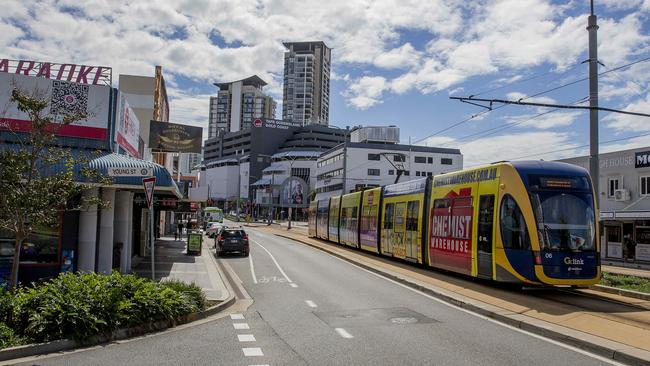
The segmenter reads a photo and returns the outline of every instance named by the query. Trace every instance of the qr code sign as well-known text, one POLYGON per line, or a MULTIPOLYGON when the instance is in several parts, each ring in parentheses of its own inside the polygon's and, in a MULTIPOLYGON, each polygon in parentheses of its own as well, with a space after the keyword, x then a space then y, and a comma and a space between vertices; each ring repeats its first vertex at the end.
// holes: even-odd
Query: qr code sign
POLYGON ((86 85, 60 81, 53 81, 53 85, 52 89, 50 113, 54 115, 62 115, 62 116, 78 114, 87 114, 88 94, 90 88, 86 85))

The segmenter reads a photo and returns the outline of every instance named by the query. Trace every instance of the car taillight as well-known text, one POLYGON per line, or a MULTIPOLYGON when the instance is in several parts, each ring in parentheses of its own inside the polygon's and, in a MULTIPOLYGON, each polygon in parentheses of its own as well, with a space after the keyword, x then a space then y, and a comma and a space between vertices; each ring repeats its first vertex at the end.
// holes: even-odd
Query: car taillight
POLYGON ((249 239, 247 234, 244 234, 243 238, 244 240, 248 240, 249 239))
POLYGON ((217 241, 222 241, 223 239, 223 238, 220 234, 217 238, 217 241))

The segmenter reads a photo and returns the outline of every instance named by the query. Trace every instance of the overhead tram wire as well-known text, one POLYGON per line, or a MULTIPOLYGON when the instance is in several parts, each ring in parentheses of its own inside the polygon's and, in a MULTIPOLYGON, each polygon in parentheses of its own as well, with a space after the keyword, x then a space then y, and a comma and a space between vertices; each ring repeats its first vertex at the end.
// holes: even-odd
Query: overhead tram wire
MULTIPOLYGON (((553 150, 526 155, 520 156, 514 158, 502 159, 500 160, 511 161, 544 155, 547 155, 553 153, 573 150, 590 146, 588 143, 583 145, 575 146, 573 147, 553 150)), ((646 133, 615 139, 603 141, 599 142, 599 145, 603 145, 616 142, 628 140, 641 137, 650 136, 650 132, 646 132, 646 133)), ((479 163, 466 167, 469 168, 489 164, 494 162, 492 161, 486 161, 479 163)))
MULTIPOLYGON (((479 116, 504 107, 509 104, 503 104, 496 107, 491 108, 473 115, 472 116, 433 133, 423 138, 419 139, 414 142, 416 144, 427 139, 437 135, 450 129, 456 127, 469 121, 479 116)), ((547 90, 541 91, 529 96, 520 99, 519 101, 521 101, 538 96, 560 89, 566 87, 576 84, 580 82, 588 80, 588 76, 547 90)), ((623 69, 634 65, 640 63, 649 61, 650 57, 645 57, 647 58, 640 59, 605 71, 598 74, 600 76, 623 69)))

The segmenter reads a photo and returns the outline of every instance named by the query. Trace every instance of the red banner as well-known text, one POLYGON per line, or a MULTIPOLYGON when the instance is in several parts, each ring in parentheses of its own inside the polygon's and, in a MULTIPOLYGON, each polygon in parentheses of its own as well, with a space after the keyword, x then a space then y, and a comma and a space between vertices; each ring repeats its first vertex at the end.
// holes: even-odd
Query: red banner
POLYGON ((436 200, 437 206, 431 210, 430 226, 431 230, 429 253, 431 265, 471 275, 472 235, 472 223, 473 209, 471 193, 471 189, 463 189, 459 195, 451 191, 444 199, 436 200))

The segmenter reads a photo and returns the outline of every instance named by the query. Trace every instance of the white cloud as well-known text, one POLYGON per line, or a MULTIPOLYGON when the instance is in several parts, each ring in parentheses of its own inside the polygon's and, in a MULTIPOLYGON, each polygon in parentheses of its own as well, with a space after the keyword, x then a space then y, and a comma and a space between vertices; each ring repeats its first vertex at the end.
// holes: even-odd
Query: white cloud
MULTIPOLYGON (((621 132, 646 131, 650 131, 650 118, 646 117, 629 115, 616 113, 611 113, 603 118, 603 122, 609 127, 621 132)), ((650 113, 650 93, 648 93, 645 98, 639 98, 623 107, 623 110, 631 112, 650 113)))
POLYGON ((352 82, 345 94, 348 98, 350 104, 359 109, 366 109, 381 102, 380 98, 382 94, 388 87, 386 79, 380 76, 364 76, 352 82))
POLYGON ((559 127, 566 127, 571 125, 584 113, 579 111, 546 113, 549 109, 538 109, 536 114, 532 114, 520 115, 507 118, 508 123, 516 123, 518 127, 529 127, 537 129, 542 129, 544 130, 559 127))
POLYGON ((398 68, 406 68, 418 65, 421 55, 410 43, 406 43, 403 45, 381 54, 376 57, 374 61, 374 65, 381 68, 391 69, 398 68))
POLYGON ((579 144, 572 139, 570 134, 566 132, 559 132, 544 131, 540 132, 527 132, 489 137, 463 144, 457 144, 453 138, 444 136, 436 136, 428 139, 418 144, 430 146, 444 142, 448 147, 459 147, 463 156, 464 166, 469 167, 486 164, 497 161, 506 160, 552 160, 575 156, 580 153, 579 144))

